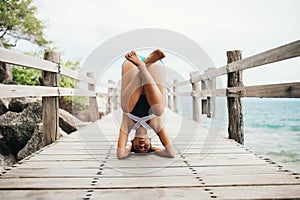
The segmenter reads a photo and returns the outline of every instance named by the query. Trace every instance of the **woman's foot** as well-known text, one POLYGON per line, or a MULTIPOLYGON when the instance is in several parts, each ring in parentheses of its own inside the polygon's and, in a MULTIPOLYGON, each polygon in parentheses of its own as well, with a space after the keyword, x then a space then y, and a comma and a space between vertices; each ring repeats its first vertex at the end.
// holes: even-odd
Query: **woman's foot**
POLYGON ((130 51, 132 52, 127 53, 125 56, 126 59, 131 62, 135 65, 137 66, 141 66, 145 64, 136 53, 135 51, 130 51))
POLYGON ((145 64, 149 64, 154 63, 159 60, 163 59, 165 56, 165 55, 161 50, 157 49, 158 50, 154 50, 147 58, 144 62, 145 64))

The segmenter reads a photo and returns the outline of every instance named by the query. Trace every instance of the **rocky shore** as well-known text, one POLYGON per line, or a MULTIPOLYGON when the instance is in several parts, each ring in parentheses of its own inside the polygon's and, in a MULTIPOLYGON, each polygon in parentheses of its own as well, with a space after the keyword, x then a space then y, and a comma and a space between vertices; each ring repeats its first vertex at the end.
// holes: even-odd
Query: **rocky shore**
MULTIPOLYGON (((0 99, 0 169, 4 167, 10 166, 18 161, 28 156, 42 147, 42 138, 43 132, 42 127, 42 103, 40 99, 18 98, 11 99, 0 99)), ((60 124, 59 138, 65 134, 69 134, 77 130, 76 125, 81 122, 72 115, 65 110, 59 109, 59 126, 60 124)))

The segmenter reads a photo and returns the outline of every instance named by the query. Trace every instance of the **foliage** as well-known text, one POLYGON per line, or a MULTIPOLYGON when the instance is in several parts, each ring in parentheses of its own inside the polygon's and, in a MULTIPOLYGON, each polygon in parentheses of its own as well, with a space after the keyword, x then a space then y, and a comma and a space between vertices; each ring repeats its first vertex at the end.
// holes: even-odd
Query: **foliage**
MULTIPOLYGON (((13 81, 14 81, 22 85, 40 85, 39 78, 41 75, 41 70, 33 69, 25 67, 17 66, 13 66, 12 71, 13 77, 13 81)), ((64 76, 60 76, 60 81, 59 85, 60 87, 73 88, 76 86, 76 80, 64 76)), ((78 61, 67 61, 65 62, 61 61, 61 66, 74 70, 79 70, 80 66, 80 62, 78 61)), ((38 53, 34 54, 30 54, 36 57, 36 55, 41 53, 38 53)))
POLYGON ((0 0, 0 39, 6 48, 13 46, 16 46, 17 41, 21 39, 29 41, 40 46, 44 46, 49 43, 44 36, 44 29, 45 27, 44 22, 36 18, 35 14, 38 9, 32 5, 32 0, 0 0))
POLYGON ((15 66, 12 68, 13 80, 14 81, 22 85, 40 85, 39 78, 41 76, 41 72, 40 70, 32 69, 25 67, 15 66))

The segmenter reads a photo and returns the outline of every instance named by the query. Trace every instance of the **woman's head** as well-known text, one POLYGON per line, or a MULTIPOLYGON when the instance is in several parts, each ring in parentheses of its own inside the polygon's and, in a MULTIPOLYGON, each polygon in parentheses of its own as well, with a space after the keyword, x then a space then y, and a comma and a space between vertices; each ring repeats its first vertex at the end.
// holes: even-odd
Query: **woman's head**
POLYGON ((139 153, 146 153, 151 152, 152 147, 151 143, 151 139, 149 138, 144 138, 136 137, 131 141, 132 143, 132 152, 139 153))
POLYGON ((136 132, 134 139, 130 142, 132 142, 132 152, 139 153, 146 153, 151 152, 151 138, 149 138, 147 134, 147 130, 145 128, 141 127, 137 129, 136 132))

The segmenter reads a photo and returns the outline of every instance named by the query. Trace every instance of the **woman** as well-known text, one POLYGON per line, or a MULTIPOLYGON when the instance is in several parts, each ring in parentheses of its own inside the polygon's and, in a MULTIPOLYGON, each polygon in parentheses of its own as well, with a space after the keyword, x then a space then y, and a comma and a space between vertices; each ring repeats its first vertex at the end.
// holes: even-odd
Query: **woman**
POLYGON ((131 152, 140 153, 146 153, 153 152, 158 155, 165 157, 169 157, 173 158, 175 156, 171 141, 166 132, 161 122, 161 117, 164 111, 165 103, 165 91, 164 87, 165 75, 165 69, 160 60, 166 56, 159 50, 155 50, 146 58, 140 57, 133 50, 125 55, 126 60, 122 67, 121 98, 121 106, 123 110, 123 116, 120 129, 118 141, 117 157, 120 159, 128 157, 131 152), (147 129, 149 129, 152 128, 158 136, 164 148, 163 149, 151 146, 151 139, 147 134, 147 129), (136 131, 134 139, 130 142, 132 143, 127 149, 126 146, 130 129, 135 129, 136 131))

